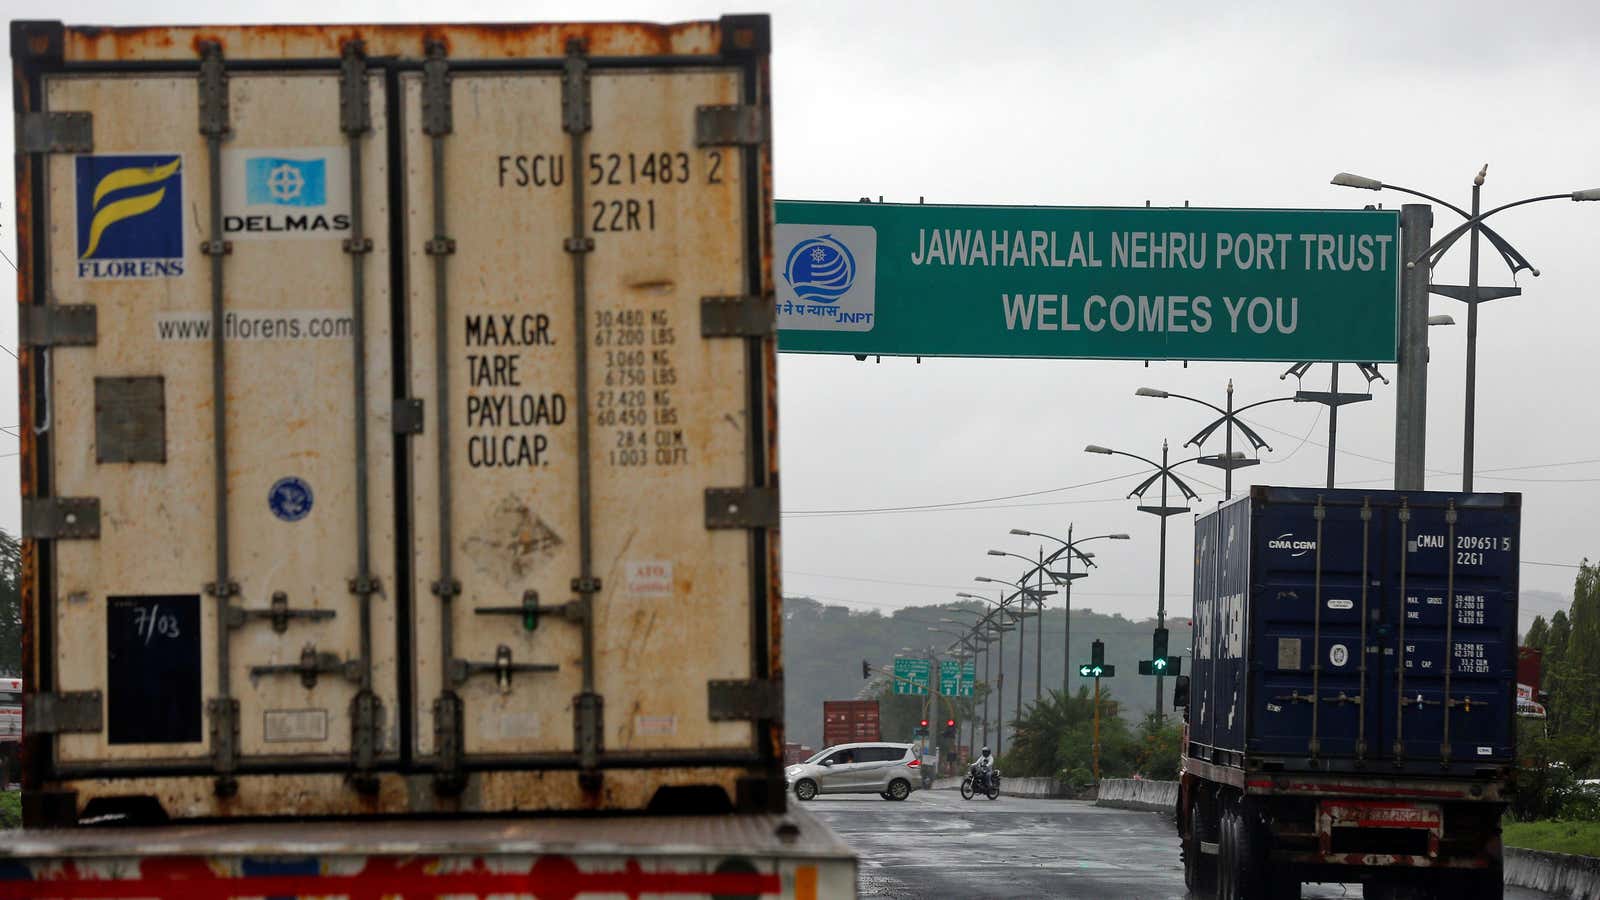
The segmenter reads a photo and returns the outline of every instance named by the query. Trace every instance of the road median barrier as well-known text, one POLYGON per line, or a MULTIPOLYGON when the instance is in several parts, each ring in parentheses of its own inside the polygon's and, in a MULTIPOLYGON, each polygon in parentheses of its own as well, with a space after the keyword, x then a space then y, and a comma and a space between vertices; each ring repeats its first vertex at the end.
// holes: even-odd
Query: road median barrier
POLYGON ((1600 897, 1600 857, 1583 856, 1511 847, 1505 847, 1504 852, 1504 881, 1506 885, 1528 888, 1575 900, 1600 897))
POLYGON ((1096 805, 1118 808, 1170 812, 1175 809, 1178 795, 1178 783, 1174 781, 1164 781, 1137 779, 1102 779, 1099 784, 1096 805))

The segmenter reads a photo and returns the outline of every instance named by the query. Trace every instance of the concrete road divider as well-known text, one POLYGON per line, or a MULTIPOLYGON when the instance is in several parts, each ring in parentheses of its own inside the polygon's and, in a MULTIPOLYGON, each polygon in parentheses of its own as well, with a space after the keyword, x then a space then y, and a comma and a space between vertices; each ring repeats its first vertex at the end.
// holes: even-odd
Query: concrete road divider
POLYGON ((1119 808, 1171 812, 1175 809, 1178 793, 1178 783, 1174 781, 1165 781, 1130 779, 1104 779, 1100 782, 1096 805, 1119 808))
POLYGON ((1600 858, 1539 851, 1508 847, 1504 851, 1504 882, 1508 885, 1535 889, 1558 897, 1585 900, 1600 897, 1600 858))

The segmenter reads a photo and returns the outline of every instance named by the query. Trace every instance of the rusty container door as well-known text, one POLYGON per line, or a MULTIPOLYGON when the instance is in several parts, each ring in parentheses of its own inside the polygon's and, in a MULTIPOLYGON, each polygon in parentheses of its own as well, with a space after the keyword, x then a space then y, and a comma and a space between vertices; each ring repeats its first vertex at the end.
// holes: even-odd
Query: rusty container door
POLYGON ((93 125, 88 143, 43 154, 45 292, 24 315, 39 390, 32 402, 40 476, 52 496, 27 500, 27 536, 48 543, 49 590, 36 599, 33 651, 52 688, 31 698, 30 732, 52 736, 55 774, 214 775, 216 797, 231 797, 243 772, 287 768, 349 772, 363 780, 395 756, 399 674, 395 658, 395 521, 391 415, 390 292, 387 273, 367 260, 386 257, 388 204, 384 82, 354 59, 329 61, 323 72, 225 72, 220 54, 206 53, 196 72, 59 76, 43 79, 40 113, 81 115, 93 125))
POLYGON ((476 783, 466 802, 482 808, 637 807, 651 802, 661 787, 720 786, 731 800, 776 769, 776 666, 773 621, 776 503, 772 406, 773 344, 766 254, 769 205, 763 84, 736 54, 691 65, 588 56, 586 43, 574 40, 553 67, 457 70, 441 46, 419 72, 401 76, 407 190, 408 347, 411 394, 428 410, 429 431, 411 442, 416 747, 444 793, 476 783), (503 770, 540 772, 506 779, 503 770))

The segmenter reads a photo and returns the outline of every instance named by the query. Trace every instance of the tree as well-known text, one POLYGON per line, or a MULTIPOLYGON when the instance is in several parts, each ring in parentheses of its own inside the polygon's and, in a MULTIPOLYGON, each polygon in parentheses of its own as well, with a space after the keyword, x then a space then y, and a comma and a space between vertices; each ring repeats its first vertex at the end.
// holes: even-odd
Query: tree
POLYGON ((1547 650, 1549 626, 1541 615, 1534 618, 1520 644, 1543 653, 1547 650))
MULTIPOLYGON (((1003 773, 1024 777, 1041 776, 1060 778, 1072 790, 1081 790, 1093 784, 1094 740, 1095 725, 1094 701, 1086 686, 1072 696, 1053 690, 1013 722, 1014 734, 1000 766, 1003 773)), ((1125 720, 1109 714, 1110 692, 1102 686, 1099 728, 1101 777, 1124 777, 1135 771, 1140 746, 1131 733, 1125 720)))
POLYGON ((20 586, 20 545, 14 536, 0 529, 0 674, 12 677, 21 677, 21 654, 22 632, 20 586))
POLYGON ((1545 686, 1547 690, 1552 688, 1552 674, 1561 664, 1564 659, 1571 632, 1570 620, 1566 611, 1558 610, 1551 618, 1546 640, 1546 650, 1543 663, 1545 686))
POLYGON ((1173 719, 1160 720, 1151 712, 1140 724, 1137 736, 1137 755, 1135 761, 1135 770, 1145 778, 1160 780, 1176 780, 1180 761, 1181 725, 1173 719))

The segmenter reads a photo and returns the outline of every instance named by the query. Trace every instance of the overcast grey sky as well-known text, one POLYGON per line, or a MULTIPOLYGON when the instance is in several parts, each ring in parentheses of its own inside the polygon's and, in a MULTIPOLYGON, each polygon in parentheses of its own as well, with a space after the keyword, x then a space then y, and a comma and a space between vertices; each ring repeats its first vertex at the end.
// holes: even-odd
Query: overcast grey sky
MULTIPOLYGON (((1600 76, 1600 8, 1591 3, 1148 4, 1144 3, 780 3, 727 6, 699 2, 449 3, 170 2, 154 7, 88 0, 10 1, 7 18, 59 18, 71 24, 351 21, 634 19, 671 21, 766 9, 773 14, 774 174, 779 198, 1006 204, 1322 207, 1398 206, 1404 197, 1329 187, 1328 177, 1345 169, 1467 203, 1472 175, 1487 161, 1486 204, 1600 185, 1600 130, 1591 111, 1600 76)), ((785 589, 865 609, 945 601, 980 574, 1009 578, 1015 567, 984 556, 990 546, 1030 555, 1038 544, 1006 535, 1013 526, 1051 533, 1129 531, 1135 540, 1099 546, 1100 570, 1074 588, 1077 604, 1139 617, 1154 612, 1156 523, 1125 500, 1135 463, 1080 452, 1090 442, 1155 456, 1164 437, 1176 446, 1207 421, 1199 406, 1133 397, 1141 384, 1221 400, 1231 376, 1240 404, 1293 392, 1280 364, 1142 364, 1134 362, 855 359, 785 356, 780 363, 785 589), (984 503, 909 512, 852 512, 972 500, 984 503)), ((1496 225, 1544 274, 1519 278, 1526 295, 1485 307, 1480 332, 1478 489, 1524 492, 1523 559, 1523 586, 1569 592, 1579 559, 1600 556, 1600 415, 1596 412, 1600 205, 1552 202, 1506 213, 1496 225)), ((1459 303, 1435 297, 1433 312, 1454 314, 1463 326, 1433 329, 1428 458, 1430 488, 1459 488, 1465 314, 1459 303)), ((1274 448, 1241 482, 1320 484, 1326 463, 1321 408, 1281 403, 1252 416, 1274 448)), ((1386 487, 1392 479, 1393 388, 1376 384, 1372 401, 1346 408, 1340 420, 1340 485, 1386 487)), ((1173 519, 1169 587, 1177 615, 1187 614, 1191 525, 1173 519)), ((14 439, 0 446, 0 527, 19 525, 14 439)), ((0 247, 15 258, 11 166, 0 168, 0 247)), ((0 419, 16 422, 14 369, 0 365, 0 419)), ((1464 281, 1464 248, 1435 271, 1437 282, 1464 281)), ((1220 499, 1220 472, 1199 469, 1204 502, 1220 499)), ((0 344, 15 347, 15 317, 0 317, 0 344)), ((1498 262, 1484 266, 1486 284, 1509 283, 1498 262)), ((1325 390, 1327 366, 1319 366, 1306 386, 1325 390)), ((15 300, 15 280, 0 279, 0 298, 15 300)), ((10 145, 11 117, 0 118, 0 138, 10 145)))

